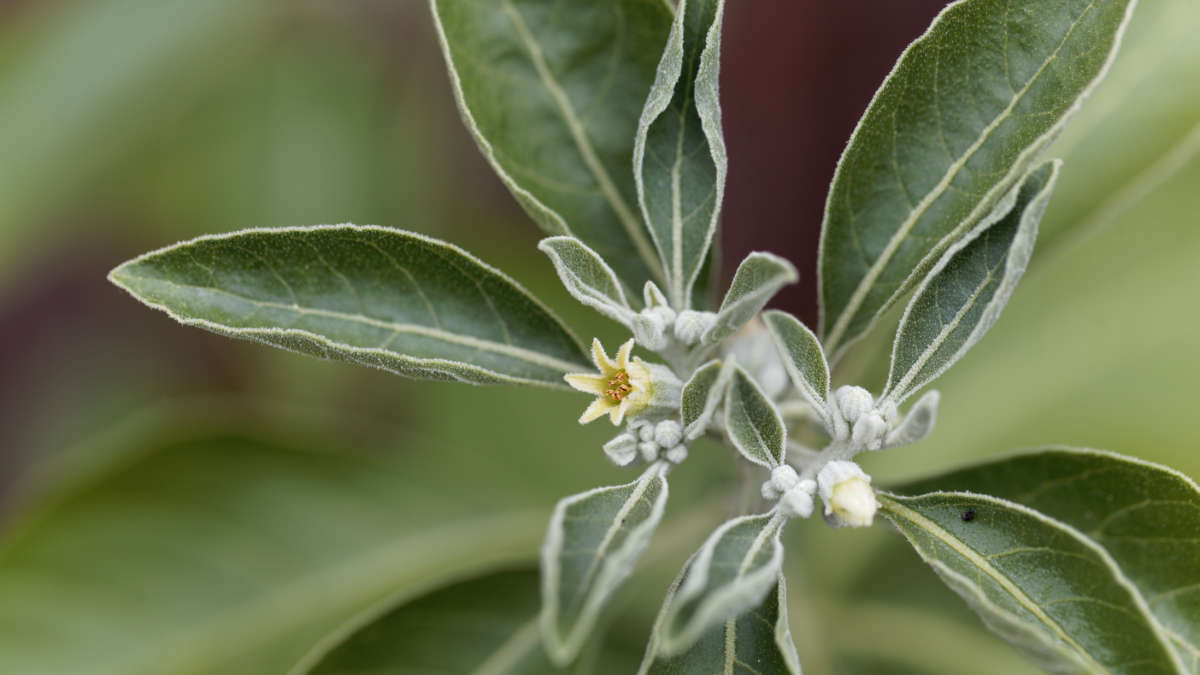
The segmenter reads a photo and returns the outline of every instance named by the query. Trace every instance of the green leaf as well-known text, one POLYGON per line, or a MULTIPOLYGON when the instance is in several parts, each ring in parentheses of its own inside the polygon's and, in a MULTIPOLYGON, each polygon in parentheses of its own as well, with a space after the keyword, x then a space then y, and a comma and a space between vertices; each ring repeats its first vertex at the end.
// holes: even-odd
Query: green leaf
POLYGON ((698 368, 682 389, 681 414, 685 440, 690 441, 703 435, 716 410, 723 400, 729 382, 732 376, 731 364, 714 360, 698 368))
POLYGON ((663 514, 668 496, 665 462, 654 462, 636 481, 620 486, 598 488, 561 500, 554 510, 541 554, 543 607, 540 618, 541 630, 547 650, 556 663, 564 665, 573 660, 585 643, 603 608, 615 590, 632 572, 637 560, 648 544, 663 514))
POLYGON ((634 314, 627 301, 621 284, 612 269, 601 257, 576 238, 568 236, 544 238, 537 247, 549 256, 565 288, 580 302, 627 326, 631 324, 634 314))
POLYGON ((680 655, 712 629, 759 605, 777 581, 783 558, 783 548, 779 538, 785 519, 772 513, 744 516, 727 521, 713 532, 689 562, 677 593, 669 599, 657 636, 659 653, 665 656, 680 655))
POLYGON ((814 409, 827 429, 832 433, 834 425, 828 403, 829 393, 829 367, 817 337, 802 323, 790 314, 780 311, 770 311, 763 314, 763 320, 770 332, 780 356, 793 384, 797 390, 814 409))
POLYGON ((1145 601, 1162 631, 1169 637, 1188 673, 1200 673, 1200 554, 1200 488, 1187 476, 1168 468, 1133 458, 1095 450, 1053 447, 994 460, 903 486, 902 491, 913 493, 950 488, 991 494, 1032 508, 1077 530, 1104 549, 1145 601))
POLYGON ((905 415, 899 425, 888 434, 883 442, 882 449, 904 446, 918 442, 932 432, 937 420, 937 412, 940 401, 940 393, 936 390, 930 390, 921 396, 905 415))
POLYGON ((537 611, 537 572, 517 569, 490 573, 455 583, 422 596, 387 605, 383 611, 377 609, 358 617, 328 637, 292 671, 293 675, 374 675, 387 672, 422 673, 471 673, 497 675, 550 675, 563 672, 582 673, 609 666, 579 667, 563 671, 553 665, 542 648, 535 615, 537 611))
POLYGON ((186 241, 136 258, 111 271, 109 279, 152 308, 161 309, 180 322, 231 337, 247 339, 306 354, 371 366, 405 376, 475 383, 523 383, 562 387, 565 372, 590 370, 580 344, 547 308, 510 278, 451 244, 408 232, 373 226, 338 225, 301 228, 254 229, 186 241))
POLYGON ((636 214, 634 181, 631 173, 633 141, 643 100, 651 85, 672 16, 669 6, 659 0, 620 0, 598 3, 575 0, 549 4, 532 0, 431 0, 432 10, 456 99, 468 130, 500 178, 534 220, 548 233, 575 235, 610 263, 633 289, 652 277, 662 279, 662 270, 645 227, 636 214))
POLYGON ((969 492, 935 492, 916 497, 878 496, 883 512, 952 589, 959 593, 980 614, 988 626, 1048 668, 1111 673, 1185 673, 1142 598, 1110 556, 1102 548, 1073 527, 1013 502, 969 492))
POLYGON ((704 634, 687 650, 673 657, 659 655, 659 638, 666 616, 666 610, 671 604, 683 577, 682 572, 671 585, 657 620, 638 675, 690 675, 698 673, 737 673, 765 675, 799 675, 801 671, 795 646, 791 636, 787 613, 786 581, 780 573, 774 592, 767 592, 760 604, 704 634))
POLYGON ((902 317, 893 346, 891 366, 883 397, 899 403, 936 378, 957 361, 981 339, 993 325, 1008 302, 1027 266, 1037 237, 1038 226, 1052 192, 1060 161, 1053 160, 1032 171, 1015 194, 1015 202, 1006 213, 996 212, 977 229, 950 247, 918 288, 902 317))
MULTIPOLYGON (((195 428, 186 418, 165 420, 158 432, 125 442, 123 459, 57 495, 29 517, 0 544, 0 672, 94 674, 211 673, 256 675, 285 672, 320 638, 390 593, 414 593, 481 568, 527 560, 544 531, 544 517, 536 513, 496 514, 493 503, 466 490, 455 494, 412 471, 411 464, 260 438, 262 433, 216 433, 195 428)), ((311 442, 311 432, 295 431, 311 442)))
POLYGON ((748 255, 739 266, 717 314, 716 323, 703 335, 703 343, 711 345, 734 333, 753 318, 779 289, 798 280, 798 273, 790 262, 773 254, 762 252, 755 252, 748 255))
POLYGON ((1014 5, 1006 0, 967 0, 950 5, 908 49, 880 88, 852 136, 838 165, 826 206, 819 255, 821 331, 827 352, 836 359, 845 347, 866 332, 889 306, 917 283, 943 250, 992 210, 1052 140, 1107 70, 1135 3, 1131 0, 1098 0, 1082 4, 1040 0, 1014 5))
POLYGON ((724 9, 724 0, 681 0, 652 86, 639 122, 634 147, 633 164, 639 203, 667 275, 670 296, 675 309, 691 308, 691 291, 704 264, 716 229, 723 196, 728 163, 721 127, 718 85, 721 28, 724 9))
POLYGON ((735 366, 730 383, 725 393, 725 424, 730 440, 742 456, 751 462, 770 469, 781 465, 784 460, 786 445, 786 428, 779 412, 754 379, 741 366, 735 366))

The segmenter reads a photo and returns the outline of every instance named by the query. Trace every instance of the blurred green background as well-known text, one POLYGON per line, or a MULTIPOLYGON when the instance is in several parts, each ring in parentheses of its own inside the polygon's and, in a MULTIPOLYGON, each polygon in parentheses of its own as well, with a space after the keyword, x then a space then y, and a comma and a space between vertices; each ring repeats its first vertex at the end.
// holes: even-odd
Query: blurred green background
MULTIPOLYGON (((423 2, 375 0, 55 0, 0 3, 0 453, 0 673, 282 673, 343 620, 387 597, 403 598, 494 566, 531 562, 554 500, 597 484, 627 480, 598 451, 612 429, 574 425, 582 399, 558 392, 414 382, 207 335, 139 306, 103 280, 108 269, 133 255, 191 236, 246 227, 344 222, 390 224, 452 240, 508 272, 553 305, 581 334, 616 340, 620 334, 558 289, 549 263, 533 248, 539 234, 492 175, 460 125, 423 2)), ((1032 267, 993 333, 937 384, 943 395, 938 430, 918 446, 866 458, 866 468, 883 481, 922 474, 1002 451, 1052 442, 1101 447, 1157 461, 1200 476, 1200 427, 1195 423, 1200 364, 1200 5, 1191 0, 1155 0, 1141 5, 1113 71, 1051 152, 1067 159, 1032 267)), ((732 3, 727 21, 723 97, 732 167, 722 235, 730 266, 750 249, 771 249, 798 262, 803 280, 776 302, 812 321, 815 250, 824 192, 846 136, 900 49, 923 30, 941 2, 876 3, 860 0, 822 8, 802 3, 732 3)), ((792 629, 807 673, 886 673, 1033 672, 970 614, 886 528, 836 533, 813 521, 791 529, 788 555, 792 629)), ((740 473, 727 451, 699 445, 672 478, 672 503, 646 569, 634 578, 608 645, 636 662, 665 585, 708 529, 738 507, 727 495, 740 473)), ((839 378, 880 388, 888 346, 886 327, 845 360, 839 378)))

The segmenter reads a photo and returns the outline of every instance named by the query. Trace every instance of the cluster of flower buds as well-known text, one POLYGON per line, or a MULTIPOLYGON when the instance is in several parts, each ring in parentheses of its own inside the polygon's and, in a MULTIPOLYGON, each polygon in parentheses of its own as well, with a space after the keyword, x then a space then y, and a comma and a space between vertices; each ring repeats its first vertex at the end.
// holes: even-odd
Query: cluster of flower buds
POLYGON ((862 387, 848 385, 837 388, 832 398, 836 411, 847 424, 850 431, 850 445, 856 449, 878 450, 884 447, 887 436, 899 419, 897 408, 889 399, 878 405, 870 392, 862 387))
POLYGON ((773 469, 770 479, 762 484, 761 491, 763 498, 769 500, 779 500, 779 509, 785 516, 806 518, 811 515, 814 507, 813 496, 817 489, 817 483, 810 479, 802 480, 794 469, 789 465, 784 464, 773 469))
POLYGON ((871 479, 857 464, 844 460, 835 460, 826 463, 818 473, 816 480, 804 479, 790 465, 782 465, 774 469, 769 480, 763 483, 761 490, 762 496, 769 500, 778 500, 778 509, 784 516, 806 518, 812 514, 814 507, 814 494, 819 495, 824 504, 824 515, 827 522, 836 527, 865 527, 872 523, 878 504, 870 485, 871 479))
POLYGON ((716 313, 685 310, 677 313, 665 304, 652 304, 633 317, 631 327, 637 343, 655 351, 661 351, 670 346, 673 341, 686 346, 695 345, 716 322, 716 313))
POLYGON ((604 450, 610 460, 619 466, 626 466, 639 457, 647 463, 663 458, 675 464, 681 464, 688 456, 688 450, 683 444, 683 429, 678 421, 668 419, 656 422, 636 421, 630 423, 629 430, 620 434, 604 445, 604 450))

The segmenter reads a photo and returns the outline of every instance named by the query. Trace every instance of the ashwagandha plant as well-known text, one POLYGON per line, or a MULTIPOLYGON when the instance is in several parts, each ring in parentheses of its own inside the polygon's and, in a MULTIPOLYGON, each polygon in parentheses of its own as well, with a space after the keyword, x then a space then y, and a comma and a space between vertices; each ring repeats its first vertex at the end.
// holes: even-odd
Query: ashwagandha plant
MULTIPOLYGON (((940 395, 926 388, 982 338, 997 319, 1026 269, 1061 163, 1041 156, 1110 65, 1135 4, 1133 0, 964 0, 950 5, 903 55, 859 122, 837 167, 825 210, 818 267, 820 318, 816 333, 787 312, 761 311, 776 291, 799 278, 791 263, 769 253, 753 253, 740 263, 718 306, 707 302, 727 167, 717 86, 724 1, 432 0, 433 15, 465 125, 502 181, 549 237, 539 243, 570 295, 626 328, 630 337, 621 345, 582 344, 545 305, 509 277, 452 244, 391 228, 348 225, 255 229, 189 240, 136 258, 113 270, 111 281, 188 326, 429 380, 574 388, 590 396, 578 421, 614 424, 615 435, 602 450, 618 466, 642 466, 634 481, 565 497, 554 510, 541 551, 540 639, 548 656, 491 660, 481 672, 553 672, 570 666, 589 642, 607 601, 629 576, 668 507, 668 479, 701 436, 721 440, 760 473, 762 508, 722 523, 687 561, 666 595, 640 669, 642 673, 799 673, 801 665, 788 628, 781 532, 818 512, 831 527, 867 527, 883 516, 990 627, 1054 671, 1200 674, 1200 489, 1183 474, 1136 459, 1096 450, 1046 447, 881 491, 857 462, 859 455, 913 444, 934 429, 940 395), (883 391, 831 384, 832 370, 848 349, 905 298, 883 391), (813 448, 794 439, 822 439, 813 448)), ((358 672, 365 652, 401 665, 403 655, 351 637, 305 661, 301 672, 358 672)), ((483 580, 460 593, 505 596, 506 585, 483 580)))

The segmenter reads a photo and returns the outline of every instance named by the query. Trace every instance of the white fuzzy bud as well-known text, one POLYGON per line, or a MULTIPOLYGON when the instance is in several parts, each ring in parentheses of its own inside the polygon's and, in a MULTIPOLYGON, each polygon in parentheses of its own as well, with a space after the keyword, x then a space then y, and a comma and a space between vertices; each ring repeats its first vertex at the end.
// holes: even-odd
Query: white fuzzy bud
POLYGON ((783 515, 790 518, 800 517, 801 518, 806 518, 812 515, 814 503, 811 493, 799 488, 794 488, 782 496, 779 502, 779 508, 783 515))
POLYGON ((845 385, 838 388, 835 392, 836 402, 843 418, 853 425, 861 416, 874 409, 874 399, 868 390, 857 386, 845 385))
POLYGON ((779 510, 787 517, 809 517, 813 509, 813 501, 812 496, 817 487, 815 482, 811 480, 801 480, 794 469, 788 465, 782 465, 773 469, 770 480, 764 483, 761 489, 763 497, 770 500, 779 499, 779 510))
POLYGON ((638 436, 641 441, 653 441, 655 425, 651 423, 644 423, 637 426, 638 436))
POLYGON ((885 437, 890 429, 890 426, 879 412, 872 411, 859 417, 853 426, 852 439, 852 447, 870 450, 877 450, 881 449, 885 437))
POLYGON ((667 448, 672 448, 678 445, 682 441, 683 431, 680 423, 674 420, 663 420, 654 427, 654 433, 653 440, 662 447, 667 448))
POLYGON ((837 526, 865 527, 871 525, 878 504, 870 484, 871 478, 853 462, 842 460, 836 460, 825 465, 818 474, 819 493, 825 505, 826 520, 837 526))
POLYGON ((669 340, 668 329, 672 329, 676 316, 673 310, 665 306, 648 307, 633 317, 631 327, 634 337, 638 344, 655 351, 661 350, 668 346, 669 340))
POLYGON ((631 463, 637 456, 637 440, 631 433, 622 433, 606 443, 603 447, 604 451, 611 461, 620 466, 625 466, 631 463))
POLYGON ((675 464, 681 464, 688 456, 688 451, 686 447, 682 445, 677 445, 666 451, 665 455, 666 459, 675 464))
POLYGON ((682 310, 676 317, 674 325, 674 332, 677 339, 685 345, 692 345, 699 341, 704 334, 716 323, 716 315, 711 312, 700 312, 693 310, 682 310))
POLYGON ((784 464, 774 468, 772 471, 770 479, 762 484, 761 489, 761 493, 764 499, 771 500, 775 500, 779 498, 798 483, 800 479, 795 470, 789 465, 784 464))
POLYGON ((878 406, 877 410, 882 416, 889 426, 893 426, 900 421, 900 415, 896 404, 888 398, 878 406))
POLYGON ((657 459, 660 448, 660 446, 652 441, 645 441, 638 444, 638 449, 644 461, 648 462, 652 462, 657 459))

